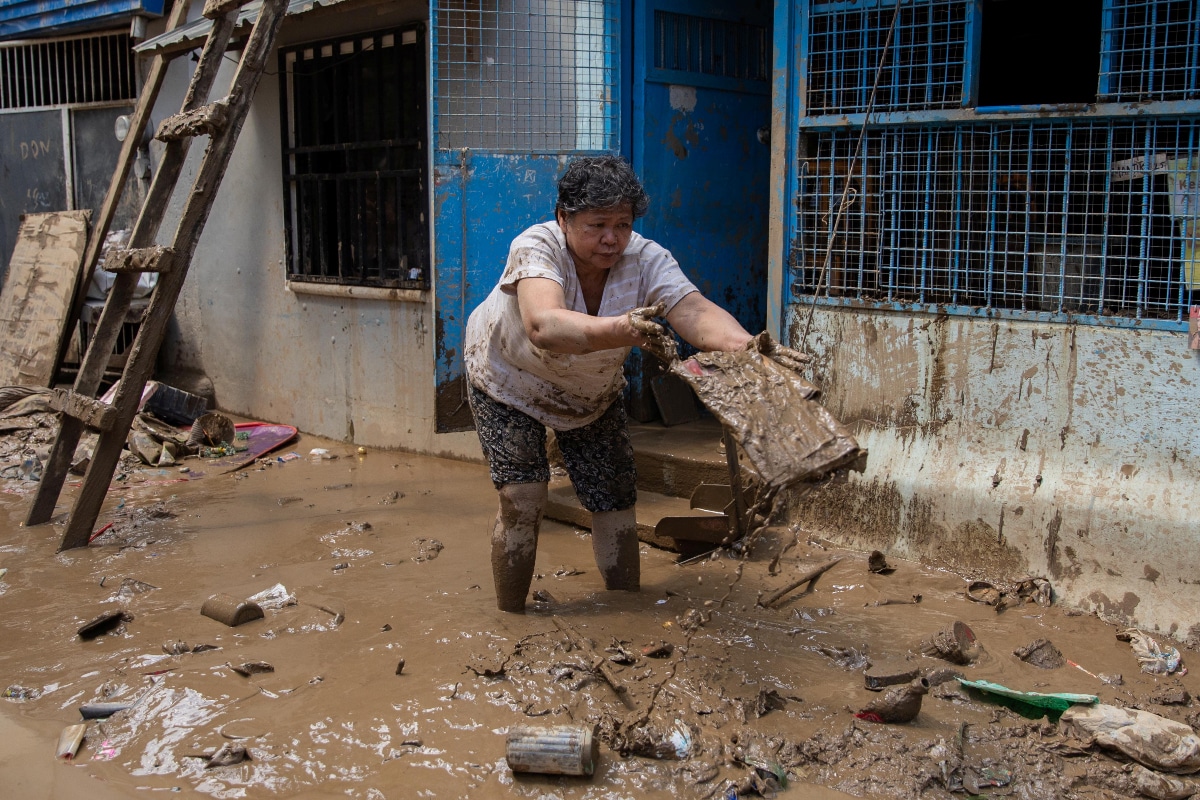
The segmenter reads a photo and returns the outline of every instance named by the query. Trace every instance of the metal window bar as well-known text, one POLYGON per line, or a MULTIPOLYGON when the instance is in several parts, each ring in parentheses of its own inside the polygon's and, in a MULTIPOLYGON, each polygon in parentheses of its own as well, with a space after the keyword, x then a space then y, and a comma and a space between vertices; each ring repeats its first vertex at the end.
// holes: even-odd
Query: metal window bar
POLYGON ((475 0, 439 0, 435 5, 437 34, 436 72, 438 107, 437 147, 441 149, 476 148, 496 151, 549 152, 616 149, 619 124, 615 90, 619 24, 615 0, 515 0, 501 5, 475 0))
POLYGON ((284 128, 285 225, 290 279, 294 280, 405 288, 425 288, 428 274, 429 248, 424 199, 427 183, 424 25, 416 25, 280 50, 282 121, 284 128))
POLYGON ((104 32, 75 37, 0 43, 0 109, 24 109, 136 100, 136 83, 132 45, 127 32, 104 32))
MULTIPOLYGON (((969 0, 905 0, 901 5, 891 54, 885 62, 874 110, 882 112, 957 108, 963 106, 967 50, 969 0)), ((865 112, 898 0, 860 0, 856 2, 814 3, 808 13, 807 55, 808 71, 804 113, 808 116, 865 112)))
POLYGON ((1194 0, 1108 0, 1104 15, 1099 96, 1102 101, 1129 102, 1200 99, 1200 5, 1194 0))
POLYGON ((827 280, 820 302, 874 306, 949 308, 956 313, 1002 312, 1008 316, 1089 317, 1118 324, 1123 320, 1183 323, 1190 299, 1200 288, 1200 119, 1183 117, 1150 119, 1083 119, 873 128, 867 132, 857 168, 846 176, 859 131, 838 129, 806 133, 807 158, 800 163, 797 232, 790 255, 794 295, 813 296, 841 195, 850 179, 850 202, 858 207, 844 214, 832 248, 827 280))
POLYGON ((656 10, 654 17, 655 37, 654 67, 661 69, 674 70, 741 80, 765 81, 769 78, 768 67, 769 50, 767 30, 762 26, 656 10))

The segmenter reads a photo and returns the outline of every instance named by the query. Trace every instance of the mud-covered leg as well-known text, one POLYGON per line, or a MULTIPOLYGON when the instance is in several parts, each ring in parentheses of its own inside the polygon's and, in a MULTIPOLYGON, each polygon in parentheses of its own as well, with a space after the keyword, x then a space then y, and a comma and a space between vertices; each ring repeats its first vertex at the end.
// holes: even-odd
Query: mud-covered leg
POLYGON ((624 510, 592 513, 592 542, 596 563, 604 579, 606 589, 636 591, 640 590, 640 556, 636 525, 635 509, 632 507, 624 510))
POLYGON ((547 484, 542 483, 508 484, 499 490, 500 504, 492 533, 491 558, 498 608, 507 612, 524 613, 534 569, 539 528, 547 496, 547 484))

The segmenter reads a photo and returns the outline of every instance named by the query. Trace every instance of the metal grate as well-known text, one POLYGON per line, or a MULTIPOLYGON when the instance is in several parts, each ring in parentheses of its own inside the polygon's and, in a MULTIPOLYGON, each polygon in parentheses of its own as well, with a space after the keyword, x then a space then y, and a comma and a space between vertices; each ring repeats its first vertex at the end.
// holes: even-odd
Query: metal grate
POLYGON ((956 312, 985 309, 1179 321, 1185 317, 1190 292, 1200 290, 1200 156, 1200 119, 1072 120, 868 130, 856 168, 849 168, 859 132, 835 129, 804 136, 809 159, 800 163, 798 236, 791 255, 795 294, 815 293, 839 202, 849 180, 849 195, 820 293, 863 303, 956 307, 956 312))
POLYGON ((284 139, 285 220, 289 257, 289 277, 297 280, 422 289, 428 271, 426 71, 424 25, 304 45, 280 51, 284 139))
MULTIPOLYGON (((906 3, 901 6, 891 51, 885 60, 874 109, 878 111, 904 111, 961 107, 963 102, 966 55, 968 0, 933 0, 921 3, 906 3)), ((868 0, 864 2, 814 3, 809 13, 807 45, 808 81, 805 112, 808 116, 867 112, 870 96, 898 0, 868 0)))
POLYGON ((618 125, 616 87, 618 47, 617 3, 612 0, 581 0, 569 4, 560 0, 519 0, 502 4, 473 0, 439 0, 435 4, 436 25, 437 147, 443 149, 473 148, 504 151, 549 152, 615 149, 618 125))
POLYGON ((1183 100, 1200 98, 1200 7, 1195 0, 1109 0, 1104 20, 1100 83, 1100 99, 1114 101, 1183 100))
POLYGON ((0 44, 0 109, 20 109, 121 101, 136 99, 135 62, 128 33, 122 32, 0 44))
POLYGON ((654 67, 661 69, 674 70, 733 79, 767 81, 769 52, 767 30, 762 26, 661 11, 656 11, 654 16, 655 34, 654 67))

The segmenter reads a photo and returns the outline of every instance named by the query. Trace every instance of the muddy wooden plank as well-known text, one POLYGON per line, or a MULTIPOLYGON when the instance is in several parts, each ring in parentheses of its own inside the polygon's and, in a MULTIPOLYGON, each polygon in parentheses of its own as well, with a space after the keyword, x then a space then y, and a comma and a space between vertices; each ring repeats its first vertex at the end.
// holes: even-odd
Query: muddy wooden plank
POLYGON ((87 243, 89 211, 64 211, 24 215, 0 297, 0 385, 52 386, 56 366, 56 358, 63 337, 63 321, 71 309, 82 256, 87 243))

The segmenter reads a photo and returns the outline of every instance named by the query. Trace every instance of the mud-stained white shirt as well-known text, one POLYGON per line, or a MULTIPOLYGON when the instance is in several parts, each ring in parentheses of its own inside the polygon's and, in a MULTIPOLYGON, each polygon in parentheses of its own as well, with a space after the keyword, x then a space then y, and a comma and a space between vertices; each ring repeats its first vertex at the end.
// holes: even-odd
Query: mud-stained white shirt
MULTIPOLYGON (((466 328, 464 359, 469 382, 494 399, 521 411, 555 430, 572 430, 598 419, 625 387, 622 365, 631 348, 609 349, 581 355, 554 353, 534 346, 524 329, 515 286, 523 278, 549 278, 563 287, 567 309, 588 314, 574 264, 558 222, 551 221, 529 228, 512 241, 505 270, 497 286, 471 314, 466 328)), ((668 313, 685 295, 697 291, 668 250, 634 232, 618 263, 610 269, 597 316, 618 316, 637 308, 663 302, 668 313)))

